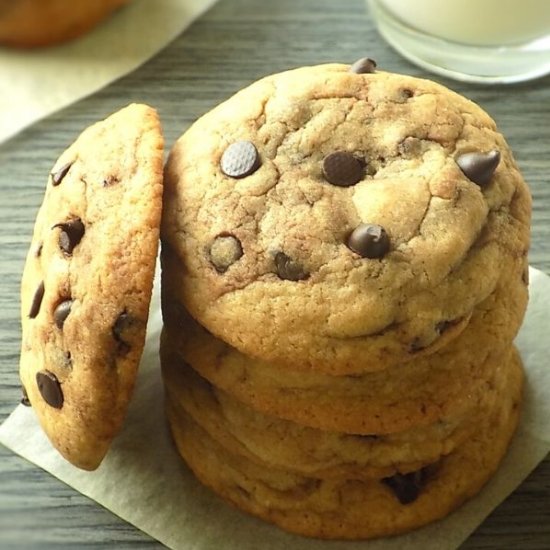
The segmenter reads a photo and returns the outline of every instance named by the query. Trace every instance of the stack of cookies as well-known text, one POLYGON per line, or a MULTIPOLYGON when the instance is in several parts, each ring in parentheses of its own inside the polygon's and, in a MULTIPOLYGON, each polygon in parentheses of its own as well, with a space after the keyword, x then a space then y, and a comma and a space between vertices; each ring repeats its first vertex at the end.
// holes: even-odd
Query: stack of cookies
POLYGON ((522 364, 512 342, 523 318, 527 300, 527 255, 530 213, 530 195, 507 145, 492 119, 474 103, 433 82, 378 71, 373 60, 363 59, 351 66, 335 64, 302 68, 262 79, 201 118, 176 142, 166 168, 162 227, 162 293, 164 324, 161 353, 169 422, 178 450, 200 480, 237 507, 299 534, 327 538, 368 538, 407 531, 442 517, 480 490, 502 460, 517 423, 522 387, 522 364))

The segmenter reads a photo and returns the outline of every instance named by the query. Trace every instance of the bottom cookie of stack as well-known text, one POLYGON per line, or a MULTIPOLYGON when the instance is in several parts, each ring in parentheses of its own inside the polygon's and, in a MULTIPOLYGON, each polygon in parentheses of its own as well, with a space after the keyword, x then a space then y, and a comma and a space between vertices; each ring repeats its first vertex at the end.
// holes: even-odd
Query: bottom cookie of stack
MULTIPOLYGON (((180 453, 199 479, 225 499, 244 510, 276 524, 289 531, 312 537, 354 539, 375 537, 400 533, 416 528, 443 517, 478 492, 495 471, 504 455, 517 424, 522 384, 522 367, 518 354, 514 349, 502 366, 500 383, 495 383, 498 395, 489 409, 468 420, 476 425, 471 434, 448 454, 414 472, 378 478, 337 476, 333 470, 322 475, 312 476, 268 463, 256 452, 240 452, 198 415, 192 416, 193 405, 187 406, 172 383, 174 379, 173 356, 163 354, 163 368, 167 390, 167 412, 173 436, 180 453)), ((204 407, 212 405, 205 398, 204 407)), ((297 441, 288 441, 289 445, 295 445, 297 441)))

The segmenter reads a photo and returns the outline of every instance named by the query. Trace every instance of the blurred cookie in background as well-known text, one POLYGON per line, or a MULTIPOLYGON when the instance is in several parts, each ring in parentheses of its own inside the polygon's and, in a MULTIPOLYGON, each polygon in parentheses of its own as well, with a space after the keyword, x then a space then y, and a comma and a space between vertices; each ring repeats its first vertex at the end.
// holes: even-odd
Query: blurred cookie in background
POLYGON ((18 47, 29 48, 53 45, 76 38, 91 29, 118 8, 130 2, 132 0, 80 0, 76 2, 68 0, 0 0, 0 44, 18 47))

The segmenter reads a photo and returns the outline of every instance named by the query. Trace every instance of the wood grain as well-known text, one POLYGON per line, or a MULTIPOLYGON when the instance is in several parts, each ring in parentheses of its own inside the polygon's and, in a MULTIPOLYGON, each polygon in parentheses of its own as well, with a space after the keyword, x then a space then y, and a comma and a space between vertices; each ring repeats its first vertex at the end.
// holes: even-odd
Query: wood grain
MULTIPOLYGON (((331 61, 351 62, 365 55, 375 58, 382 69, 424 76, 430 75, 399 57, 377 34, 361 0, 280 0, 269 2, 254 0, 222 0, 178 39, 146 65, 97 94, 46 119, 0 147, 0 421, 4 420, 19 400, 18 365, 19 339, 19 281, 36 211, 41 200, 46 177, 55 159, 84 127, 132 101, 148 102, 158 108, 163 119, 167 143, 172 143, 193 120, 243 86, 263 75, 296 66, 331 61)), ((0 548, 161 548, 156 542, 45 473, 0 446, 0 548)), ((531 264, 550 273, 550 136, 550 78, 511 87, 486 87, 462 84, 432 76, 474 100, 492 114, 509 141, 534 195, 531 264)), ((529 550, 550 548, 550 461, 548 457, 464 544, 464 550, 518 548, 529 550)))

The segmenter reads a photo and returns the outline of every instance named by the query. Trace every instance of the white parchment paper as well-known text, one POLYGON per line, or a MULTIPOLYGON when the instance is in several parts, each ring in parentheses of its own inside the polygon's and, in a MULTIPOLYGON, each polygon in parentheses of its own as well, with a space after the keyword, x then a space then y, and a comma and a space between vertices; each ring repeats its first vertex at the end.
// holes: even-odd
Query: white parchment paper
POLYGON ((214 4, 216 0, 135 0, 130 5, 123 8, 91 32, 68 44, 39 50, 23 51, 0 47, 0 144, 34 122, 102 88, 111 82, 135 69, 163 48, 205 11, 214 4))
POLYGON ((19 406, 0 428, 0 442, 171 548, 191 550, 295 550, 449 550, 457 548, 497 505, 506 498, 550 451, 550 369, 548 361, 548 335, 550 324, 550 278, 539 271, 531 269, 531 299, 525 322, 517 340, 525 364, 527 376, 525 401, 521 423, 510 450, 497 474, 479 495, 445 520, 403 536, 367 542, 324 542, 293 536, 233 509, 196 481, 177 455, 168 433, 163 411, 163 395, 158 357, 158 339, 161 327, 158 291, 157 287, 152 305, 148 337, 135 393, 124 429, 99 469, 94 472, 82 472, 63 460, 51 446, 36 422, 32 409, 19 406))

